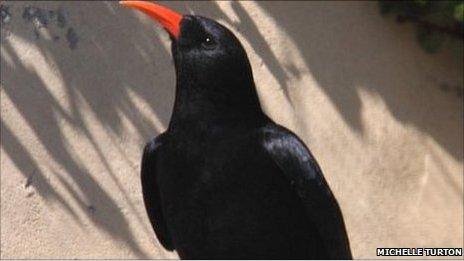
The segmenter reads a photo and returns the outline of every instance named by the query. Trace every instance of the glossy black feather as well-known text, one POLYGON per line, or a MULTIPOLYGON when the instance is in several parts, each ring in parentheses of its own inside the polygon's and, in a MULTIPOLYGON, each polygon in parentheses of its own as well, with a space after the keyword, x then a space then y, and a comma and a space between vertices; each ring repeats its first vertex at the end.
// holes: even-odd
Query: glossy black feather
POLYGON ((291 182, 294 186, 295 191, 298 195, 306 209, 310 221, 315 223, 320 236, 327 250, 328 258, 335 259, 352 259, 348 238, 342 214, 338 204, 323 176, 319 166, 309 150, 297 136, 284 128, 279 127, 267 128, 264 134, 264 146, 268 152, 280 168, 282 172, 291 182))
POLYGON ((143 197, 144 202, 149 219, 159 241, 163 247, 170 251, 174 250, 174 246, 169 233, 168 233, 163 213, 162 212, 159 190, 156 180, 157 175, 156 160, 157 151, 162 144, 163 136, 162 134, 146 144, 143 153, 141 167, 141 178, 143 197))

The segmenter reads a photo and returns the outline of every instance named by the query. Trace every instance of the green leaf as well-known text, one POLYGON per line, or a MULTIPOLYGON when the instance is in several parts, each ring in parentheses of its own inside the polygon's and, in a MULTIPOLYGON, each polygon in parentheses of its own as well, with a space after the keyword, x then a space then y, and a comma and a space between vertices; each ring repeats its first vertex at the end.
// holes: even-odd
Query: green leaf
POLYGON ((426 51, 430 53, 434 53, 438 51, 442 45, 444 41, 444 34, 440 32, 434 31, 432 31, 426 28, 422 27, 418 27, 417 30, 417 38, 419 42, 419 43, 426 51))
POLYGON ((454 7, 454 18, 459 22, 464 22, 464 2, 462 2, 460 3, 454 7))

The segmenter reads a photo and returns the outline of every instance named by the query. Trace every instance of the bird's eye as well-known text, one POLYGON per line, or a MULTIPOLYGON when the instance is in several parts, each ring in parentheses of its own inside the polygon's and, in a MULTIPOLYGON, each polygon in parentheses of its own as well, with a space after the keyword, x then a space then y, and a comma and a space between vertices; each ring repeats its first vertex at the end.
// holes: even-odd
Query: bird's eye
POLYGON ((216 44, 214 40, 213 41, 212 37, 208 36, 204 38, 202 42, 202 46, 207 49, 211 49, 214 48, 215 44, 216 44))

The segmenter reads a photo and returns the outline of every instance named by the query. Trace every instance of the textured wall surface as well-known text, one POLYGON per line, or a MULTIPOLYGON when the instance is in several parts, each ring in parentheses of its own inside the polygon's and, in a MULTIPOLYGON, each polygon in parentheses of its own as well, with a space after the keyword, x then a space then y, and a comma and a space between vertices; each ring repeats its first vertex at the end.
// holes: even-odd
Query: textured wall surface
MULTIPOLYGON (((449 50, 433 55, 422 52, 415 39, 413 28, 380 16, 376 3, 362 2, 170 2, 165 5, 184 13, 193 13, 215 18, 236 32, 248 51, 263 108, 273 119, 295 131, 308 145, 318 160, 343 210, 354 256, 358 258, 375 257, 376 247, 463 247, 463 94, 462 58, 449 50)), ((2 2, 1 42, 1 258, 176 258, 176 254, 164 251, 154 237, 143 207, 139 179, 141 152, 145 141, 166 129, 173 104, 175 78, 167 34, 144 15, 119 7, 116 2, 2 2)))

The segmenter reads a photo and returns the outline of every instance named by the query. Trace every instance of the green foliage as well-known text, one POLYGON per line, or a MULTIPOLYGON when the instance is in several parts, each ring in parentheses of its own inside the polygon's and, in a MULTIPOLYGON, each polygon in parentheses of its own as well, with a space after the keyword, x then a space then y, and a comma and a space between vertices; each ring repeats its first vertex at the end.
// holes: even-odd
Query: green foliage
POLYGON ((416 24, 417 28, 416 35, 419 42, 422 47, 429 52, 433 53, 439 50, 447 38, 454 38, 462 41, 464 38, 464 1, 443 1, 423 0, 401 1, 385 1, 379 0, 381 14, 387 15, 389 14, 396 15, 397 22, 410 22, 416 24))
POLYGON ((454 18, 459 22, 463 23, 464 21, 464 2, 461 2, 455 6, 454 9, 454 18))

